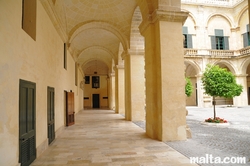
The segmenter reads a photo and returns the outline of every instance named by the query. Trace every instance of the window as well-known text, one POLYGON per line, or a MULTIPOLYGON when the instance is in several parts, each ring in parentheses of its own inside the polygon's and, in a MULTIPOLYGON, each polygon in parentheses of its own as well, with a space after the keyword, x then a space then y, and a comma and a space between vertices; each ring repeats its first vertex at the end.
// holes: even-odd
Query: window
POLYGON ((211 36, 211 47, 212 49, 221 50, 229 50, 229 44, 228 37, 226 36, 224 36, 224 34, 223 30, 217 29, 215 29, 215 36, 211 36))
POLYGON ((22 3, 22 29, 34 40, 36 40, 36 11, 37 1, 35 0, 23 0, 22 3))
POLYGON ((250 41, 249 28, 249 24, 246 25, 247 32, 243 34, 243 47, 246 47, 250 45, 250 41))
POLYGON ((223 50, 224 48, 224 38, 219 36, 217 36, 215 37, 216 41, 216 49, 219 50, 223 50))
POLYGON ((99 88, 100 86, 99 85, 100 83, 99 76, 92 76, 92 88, 99 88))
POLYGON ((183 27, 183 29, 184 41, 183 42, 184 48, 193 48, 192 41, 192 35, 190 34, 188 34, 188 27, 183 27))
POLYGON ((85 84, 90 84, 90 76, 85 76, 85 84))

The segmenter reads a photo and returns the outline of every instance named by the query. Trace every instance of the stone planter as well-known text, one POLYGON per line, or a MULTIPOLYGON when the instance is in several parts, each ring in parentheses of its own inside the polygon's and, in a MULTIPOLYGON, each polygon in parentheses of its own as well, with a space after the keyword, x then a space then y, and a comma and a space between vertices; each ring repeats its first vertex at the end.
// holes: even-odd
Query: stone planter
POLYGON ((219 127, 227 127, 231 124, 227 123, 217 123, 205 122, 201 122, 201 124, 210 126, 219 127))

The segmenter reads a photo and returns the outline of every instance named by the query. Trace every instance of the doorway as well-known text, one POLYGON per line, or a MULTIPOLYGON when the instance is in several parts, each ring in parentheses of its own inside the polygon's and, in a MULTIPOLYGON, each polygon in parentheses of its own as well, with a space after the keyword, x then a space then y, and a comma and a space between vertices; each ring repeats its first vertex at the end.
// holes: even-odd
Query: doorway
POLYGON ((75 116, 74 105, 74 92, 67 92, 66 95, 67 93, 66 98, 66 126, 70 126, 75 124, 75 118, 74 114, 75 116))
POLYGON ((19 164, 20 162, 22 166, 28 166, 35 160, 36 156, 36 123, 35 119, 36 115, 36 105, 35 107, 36 101, 36 84, 28 81, 22 80, 20 80, 19 85, 19 164))
POLYGON ((100 101, 99 94, 93 94, 93 99, 92 97, 93 101, 93 108, 100 108, 100 101))
POLYGON ((54 114, 55 114, 54 110, 55 106, 54 101, 55 101, 54 96, 54 88, 50 87, 48 87, 47 90, 47 111, 48 127, 48 137, 49 145, 55 138, 55 121, 54 116, 55 118, 54 114))

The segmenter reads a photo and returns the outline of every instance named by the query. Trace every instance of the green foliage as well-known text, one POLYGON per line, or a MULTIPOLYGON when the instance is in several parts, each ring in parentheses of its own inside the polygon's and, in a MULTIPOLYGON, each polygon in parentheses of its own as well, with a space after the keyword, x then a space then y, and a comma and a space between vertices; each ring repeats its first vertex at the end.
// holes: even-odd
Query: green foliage
POLYGON ((230 72, 223 68, 221 68, 217 65, 211 66, 213 65, 207 65, 207 66, 204 73, 202 77, 202 80, 205 91, 205 93, 211 96, 215 97, 219 96, 220 97, 231 98, 235 96, 239 96, 241 93, 243 89, 242 85, 237 84, 236 81, 235 76, 230 72))
POLYGON ((185 78, 186 80, 185 90, 185 94, 189 97, 190 97, 193 91, 193 88, 190 78, 185 78))

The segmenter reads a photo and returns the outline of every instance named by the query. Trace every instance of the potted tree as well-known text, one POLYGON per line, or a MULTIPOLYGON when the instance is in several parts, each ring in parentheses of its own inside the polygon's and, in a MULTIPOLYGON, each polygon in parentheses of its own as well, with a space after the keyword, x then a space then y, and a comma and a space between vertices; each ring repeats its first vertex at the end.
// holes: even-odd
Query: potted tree
MULTIPOLYGON (((192 83, 190 79, 191 78, 186 77, 185 80, 186 80, 185 91, 186 96, 189 97, 192 95, 193 89, 192 83)), ((186 108, 186 115, 188 115, 188 111, 186 108)))
POLYGON ((221 68, 217 65, 212 65, 208 64, 206 68, 204 74, 203 72, 202 81, 204 87, 205 93, 211 96, 212 96, 212 101, 214 113, 214 117, 205 120, 206 122, 219 123, 227 123, 227 121, 216 116, 215 104, 216 105, 215 97, 219 97, 232 98, 240 95, 243 89, 242 85, 237 84, 236 81, 235 76, 224 68, 221 68))
POLYGON ((193 90, 193 88, 190 78, 186 77, 185 80, 186 78, 185 92, 185 93, 189 98, 192 94, 193 90))

